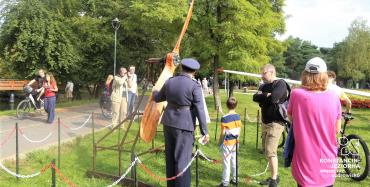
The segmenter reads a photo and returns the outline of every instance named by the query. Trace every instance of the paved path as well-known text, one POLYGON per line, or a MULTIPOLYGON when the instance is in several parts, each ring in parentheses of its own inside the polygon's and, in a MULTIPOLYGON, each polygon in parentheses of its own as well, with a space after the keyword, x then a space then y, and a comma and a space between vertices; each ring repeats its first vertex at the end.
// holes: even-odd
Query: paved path
MULTIPOLYGON (((49 147, 51 145, 57 144, 58 140, 57 128, 58 118, 60 118, 61 124, 61 141, 67 141, 78 136, 82 136, 92 132, 92 126, 91 115, 94 111, 94 122, 96 130, 108 127, 112 122, 108 119, 104 118, 98 104, 90 104, 86 105, 64 108, 56 109, 56 117, 53 125, 46 123, 46 115, 36 114, 32 114, 24 119, 20 120, 13 116, 4 116, 0 117, 0 160, 10 158, 15 156, 16 149, 15 142, 16 141, 15 124, 18 123, 20 129, 19 134, 19 152, 22 154, 35 150, 49 147)), ((140 111, 144 109, 147 100, 145 97, 140 107, 140 111)))

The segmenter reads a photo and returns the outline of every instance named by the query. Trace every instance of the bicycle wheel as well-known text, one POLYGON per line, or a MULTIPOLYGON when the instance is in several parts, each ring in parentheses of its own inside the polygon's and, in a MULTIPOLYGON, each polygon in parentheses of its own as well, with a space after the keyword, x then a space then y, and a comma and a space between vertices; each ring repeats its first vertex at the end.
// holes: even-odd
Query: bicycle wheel
POLYGON ((31 109, 30 105, 29 100, 24 100, 20 102, 17 107, 16 114, 18 119, 23 119, 26 114, 30 112, 30 107, 31 109))
POLYGON ((111 119, 112 117, 112 103, 109 97, 103 95, 100 100, 100 107, 102 111, 103 116, 108 119, 111 119))
POLYGON ((341 158, 342 156, 343 167, 348 176, 354 180, 359 181, 364 180, 367 176, 369 173, 369 151, 367 146, 363 139, 357 135, 355 135, 351 134, 346 137, 347 141, 345 145, 341 151, 340 149, 341 158))

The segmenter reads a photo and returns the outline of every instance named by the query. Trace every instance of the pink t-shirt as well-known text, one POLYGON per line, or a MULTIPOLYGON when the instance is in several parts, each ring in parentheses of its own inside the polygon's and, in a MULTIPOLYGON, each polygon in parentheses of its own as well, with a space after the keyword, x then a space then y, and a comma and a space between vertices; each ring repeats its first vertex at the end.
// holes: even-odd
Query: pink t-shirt
POLYGON ((297 183, 304 187, 320 187, 333 185, 335 181, 337 162, 337 155, 338 149, 336 135, 336 121, 341 118, 341 105, 338 96, 332 91, 328 91, 317 93, 300 88, 292 90, 288 108, 288 112, 291 116, 292 114, 295 143, 292 165, 292 174, 297 183))

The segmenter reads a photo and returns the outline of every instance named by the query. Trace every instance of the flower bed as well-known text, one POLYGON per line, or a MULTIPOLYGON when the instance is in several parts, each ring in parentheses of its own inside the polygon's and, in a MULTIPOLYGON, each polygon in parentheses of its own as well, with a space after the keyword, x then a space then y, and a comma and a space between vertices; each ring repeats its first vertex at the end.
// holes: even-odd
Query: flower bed
MULTIPOLYGON (((353 99, 353 100, 351 99, 352 104, 352 108, 370 108, 370 99, 361 100, 359 99, 353 99)), ((341 101, 342 105, 345 105, 344 101, 341 101)))

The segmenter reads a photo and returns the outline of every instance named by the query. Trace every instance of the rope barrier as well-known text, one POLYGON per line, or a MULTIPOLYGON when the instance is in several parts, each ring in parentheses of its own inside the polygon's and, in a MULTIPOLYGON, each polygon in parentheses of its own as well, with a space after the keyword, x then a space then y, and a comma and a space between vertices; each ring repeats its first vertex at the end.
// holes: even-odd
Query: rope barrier
POLYGON ((248 114, 246 114, 246 117, 249 122, 253 123, 257 122, 257 118, 256 118, 252 120, 250 118, 248 114))
POLYGON ((139 164, 142 169, 149 175, 154 179, 162 181, 167 181, 174 180, 179 177, 183 175, 186 170, 190 167, 192 163, 195 159, 198 154, 199 154, 200 150, 198 150, 194 155, 190 162, 187 165, 184 169, 175 176, 169 178, 163 177, 158 176, 156 175, 152 172, 139 160, 139 164))
POLYGON ((19 128, 19 131, 23 138, 25 138, 28 142, 33 143, 41 143, 45 141, 50 138, 53 133, 55 130, 57 126, 55 126, 53 131, 49 132, 49 134, 44 138, 40 140, 33 140, 27 137, 21 128, 20 130, 19 128))
MULTIPOLYGON (((199 150, 199 152, 200 156, 201 156, 206 160, 209 162, 216 163, 214 164, 219 164, 223 161, 219 160, 213 159, 207 157, 203 152, 199 150)), ((232 153, 230 150, 230 153, 226 154, 227 155, 223 154, 223 159, 225 159, 229 157, 232 153)), ((236 145, 234 145, 232 149, 233 151, 236 145)))
POLYGON ((12 175, 13 176, 20 178, 32 178, 44 173, 49 167, 50 169, 50 165, 52 164, 49 164, 43 167, 40 171, 33 174, 27 175, 25 175, 17 174, 6 167, 0 162, 0 167, 8 173, 12 175))
POLYGON ((138 157, 135 157, 135 159, 131 164, 130 166, 122 176, 116 181, 110 185, 106 186, 109 187, 111 187, 118 184, 122 179, 124 179, 129 172, 136 163, 139 162, 139 163, 141 162, 138 157))
POLYGON ((78 130, 84 127, 84 125, 85 127, 87 123, 90 119, 92 115, 90 114, 83 124, 81 126, 74 128, 72 128, 62 123, 61 123, 63 127, 67 128, 68 129, 73 131, 78 130))
POLYGON ((251 175, 253 177, 260 176, 266 173, 268 169, 269 163, 268 161, 265 169, 263 172, 257 174, 251 175))
POLYGON ((51 164, 51 167, 54 168, 54 169, 59 176, 63 181, 64 182, 68 185, 72 187, 79 187, 79 186, 70 181, 67 177, 65 177, 55 165, 56 164, 51 164))
POLYGON ((9 141, 9 140, 16 130, 15 127, 13 129, 7 136, 0 144, 0 148, 9 141))
POLYGON ((109 124, 111 125, 108 125, 104 127, 100 128, 103 129, 108 128, 112 126, 114 124, 109 124))
POLYGON ((79 127, 74 128, 70 129, 73 131, 81 129, 82 127, 86 126, 87 123, 90 119, 92 115, 90 114, 83 124, 79 127))

